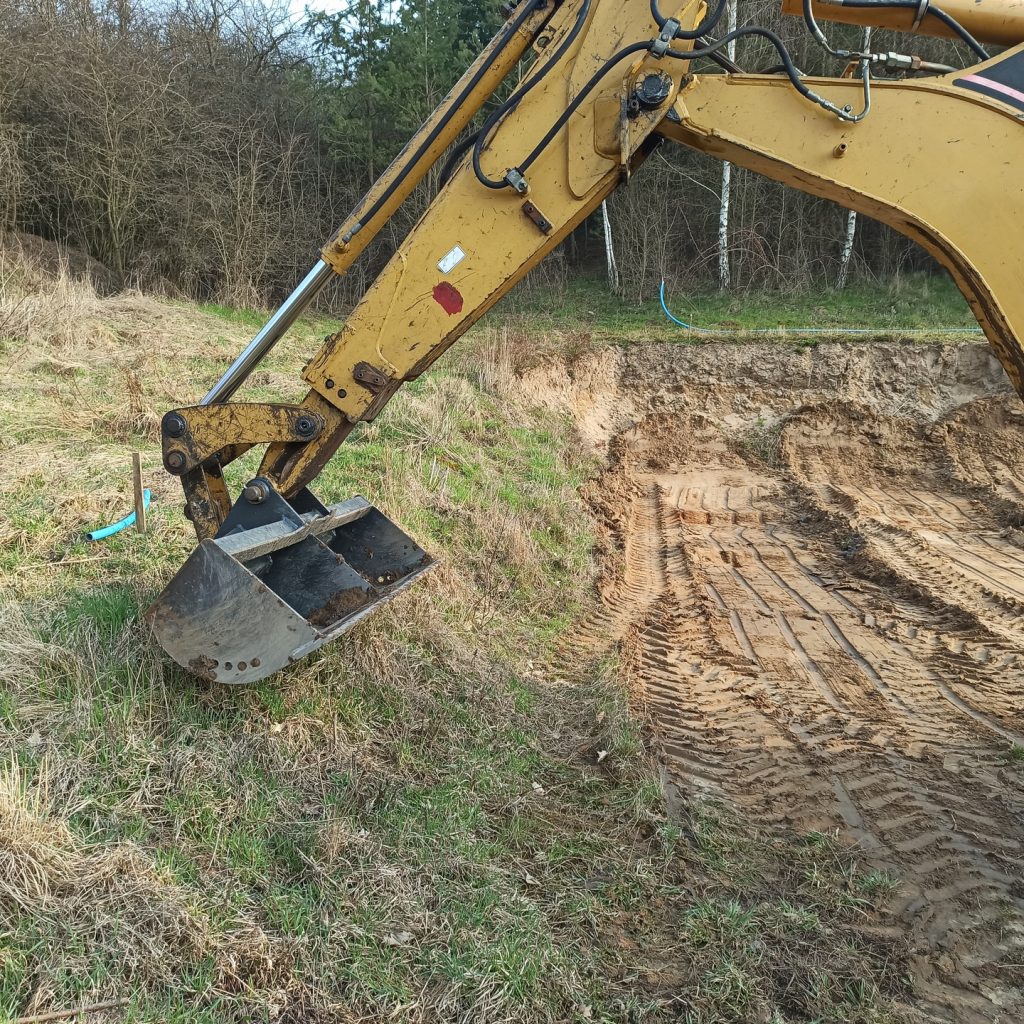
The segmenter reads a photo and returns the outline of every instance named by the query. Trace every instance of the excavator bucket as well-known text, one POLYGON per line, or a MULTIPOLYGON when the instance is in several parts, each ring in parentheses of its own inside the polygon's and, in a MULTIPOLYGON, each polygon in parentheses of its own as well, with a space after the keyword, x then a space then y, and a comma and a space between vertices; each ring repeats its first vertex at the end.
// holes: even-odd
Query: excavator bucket
POLYGON ((434 564, 434 560, 375 507, 360 496, 326 508, 306 490, 288 502, 263 481, 253 481, 265 496, 256 505, 242 499, 235 505, 215 539, 203 540, 146 614, 160 645, 186 670, 208 680, 232 684, 251 683, 281 669, 339 637, 379 605, 400 593, 434 564))

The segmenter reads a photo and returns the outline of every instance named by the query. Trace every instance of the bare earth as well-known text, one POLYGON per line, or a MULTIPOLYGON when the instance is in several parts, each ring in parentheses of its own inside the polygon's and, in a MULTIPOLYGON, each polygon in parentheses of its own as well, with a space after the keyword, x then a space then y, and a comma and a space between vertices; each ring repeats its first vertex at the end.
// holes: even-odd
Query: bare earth
POLYGON ((905 935, 915 973, 913 1019, 991 1022, 1024 1020, 1024 794, 1024 622, 1024 411, 983 346, 863 346, 821 346, 811 352, 773 346, 660 347, 603 354, 569 371, 537 370, 529 383, 575 414, 585 437, 610 455, 610 468, 591 498, 608 527, 602 613, 587 629, 591 641, 617 644, 663 755, 667 788, 681 815, 689 794, 712 794, 781 829, 836 831, 874 868, 900 879, 883 931, 905 935))

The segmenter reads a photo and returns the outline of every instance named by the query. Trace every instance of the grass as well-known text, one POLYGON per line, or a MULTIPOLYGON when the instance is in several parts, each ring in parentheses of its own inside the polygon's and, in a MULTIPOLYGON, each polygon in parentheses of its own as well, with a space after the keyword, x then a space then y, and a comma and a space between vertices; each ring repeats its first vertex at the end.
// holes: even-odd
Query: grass
MULTIPOLYGON (((86 286, 62 279, 20 295, 10 267, 0 305, 5 371, 0 387, 0 504, 0 897, 0 1021, 112 998, 129 999, 106 1020, 195 1022, 392 1020, 397 1021, 889 1021, 903 992, 904 949, 870 932, 889 888, 825 836, 806 842, 760 830, 723 807, 694 801, 682 819, 669 819, 641 724, 632 718, 614 660, 571 647, 572 624, 592 610, 594 526, 576 490, 596 470, 566 420, 531 406, 516 390, 508 335, 484 330, 362 428, 317 481, 318 496, 329 502, 362 491, 443 559, 436 573, 317 657, 250 689, 228 690, 187 678, 150 643, 139 616, 194 544, 173 481, 159 470, 157 427, 161 410, 197 398, 245 341, 249 317, 128 294, 101 300, 86 286), (99 546, 82 541, 84 530, 118 517, 129 507, 130 451, 141 450, 154 499, 149 536, 126 532, 99 546)), ((296 369, 331 325, 302 322, 253 379, 254 398, 296 397, 296 369)), ((247 469, 233 466, 233 488, 247 469)))
MULTIPOLYGON (((680 319, 709 331, 721 330, 724 334, 693 334, 671 323, 664 315, 655 289, 643 302, 624 301, 610 292, 603 278, 576 277, 563 289, 533 288, 506 300, 505 312, 512 322, 533 331, 585 332, 611 344, 633 341, 715 341, 736 331, 741 341, 745 332, 779 329, 778 339, 805 347, 840 335, 829 332, 838 328, 868 328, 868 338, 901 338, 908 330, 963 329, 967 338, 978 326, 964 298, 947 275, 907 274, 890 283, 854 280, 843 291, 795 290, 790 293, 725 293, 715 290, 690 291, 669 285, 666 292, 668 308, 680 319), (822 327, 821 335, 786 335, 785 328, 822 327)), ((749 340, 758 340, 758 334, 747 334, 749 340)))
POLYGON ((736 439, 740 449, 751 457, 769 467, 775 468, 781 465, 781 445, 782 423, 769 423, 759 416, 755 423, 749 427, 736 439))

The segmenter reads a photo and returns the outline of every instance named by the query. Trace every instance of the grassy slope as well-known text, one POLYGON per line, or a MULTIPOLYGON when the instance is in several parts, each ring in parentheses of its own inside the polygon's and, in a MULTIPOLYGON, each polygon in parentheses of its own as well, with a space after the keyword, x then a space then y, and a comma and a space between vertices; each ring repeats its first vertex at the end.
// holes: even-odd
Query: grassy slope
MULTIPOLYGON (((497 1020, 879 1021, 892 1019, 887 996, 901 992, 901 950, 862 929, 893 880, 863 873, 826 836, 770 836, 716 808, 694 802, 684 820, 668 821, 655 771, 612 664, 571 648, 571 624, 590 608, 592 526, 575 490, 595 466, 580 454, 570 426, 515 399, 486 334, 406 391, 339 454, 318 482, 319 497, 332 502, 360 490, 444 558, 442 569, 319 657, 255 688, 231 692, 188 679, 148 644, 138 617, 193 544, 174 482, 158 471, 157 411, 195 398, 245 339, 248 316, 127 296, 102 301, 66 281, 34 297, 18 295, 9 278, 0 329, 0 740, 10 756, 0 765, 0 1019, 116 997, 129 1003, 94 1020, 198 1021, 497 1020), (124 533, 98 547, 82 542, 82 531, 124 514, 131 450, 141 450, 155 498, 150 536, 124 533)), ((256 396, 294 397, 296 366, 330 325, 306 322, 256 377, 256 396)))

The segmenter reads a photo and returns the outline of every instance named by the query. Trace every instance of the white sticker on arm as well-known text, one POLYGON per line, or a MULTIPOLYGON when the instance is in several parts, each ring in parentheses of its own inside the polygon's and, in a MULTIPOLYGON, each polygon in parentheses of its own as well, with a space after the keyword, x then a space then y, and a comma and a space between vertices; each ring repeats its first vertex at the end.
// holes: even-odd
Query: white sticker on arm
POLYGON ((448 274, 465 258, 466 254, 459 245, 456 245, 439 260, 437 265, 439 270, 442 274, 448 274))

